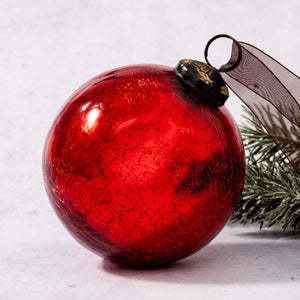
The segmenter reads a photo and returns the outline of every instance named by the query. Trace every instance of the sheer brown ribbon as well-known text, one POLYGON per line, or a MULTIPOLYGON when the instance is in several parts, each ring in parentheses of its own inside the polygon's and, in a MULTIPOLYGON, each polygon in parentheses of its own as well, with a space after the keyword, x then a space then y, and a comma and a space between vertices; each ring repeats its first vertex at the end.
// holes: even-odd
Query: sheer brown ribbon
POLYGON ((282 151, 299 175, 300 173, 300 78, 271 57, 257 48, 249 44, 242 42, 238 42, 233 39, 232 53, 229 62, 218 70, 226 83, 230 88, 244 103, 254 114, 264 127, 270 136, 282 151))

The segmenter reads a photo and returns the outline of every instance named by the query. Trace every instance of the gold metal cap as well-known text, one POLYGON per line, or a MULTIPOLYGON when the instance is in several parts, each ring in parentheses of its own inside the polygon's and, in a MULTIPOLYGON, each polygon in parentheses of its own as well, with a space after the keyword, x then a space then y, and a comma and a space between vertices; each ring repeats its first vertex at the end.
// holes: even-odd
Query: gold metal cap
POLYGON ((229 96, 229 92, 222 78, 218 72, 212 67, 205 63, 200 62, 195 60, 187 59, 181 59, 177 65, 174 70, 176 74, 182 81, 190 86, 199 92, 203 96, 210 101, 219 106, 223 105, 229 96))

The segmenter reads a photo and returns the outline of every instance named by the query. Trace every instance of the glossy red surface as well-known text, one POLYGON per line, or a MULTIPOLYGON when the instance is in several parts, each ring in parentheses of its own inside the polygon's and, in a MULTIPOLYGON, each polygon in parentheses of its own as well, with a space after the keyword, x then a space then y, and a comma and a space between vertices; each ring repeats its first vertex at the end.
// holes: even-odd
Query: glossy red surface
POLYGON ((239 132, 232 118, 225 107, 215 108, 210 106, 198 95, 180 82, 171 68, 153 65, 123 67, 103 74, 94 78, 81 87, 68 101, 56 119, 50 131, 45 145, 43 165, 46 189, 56 213, 74 237, 93 252, 122 264, 145 267, 167 264, 192 254, 211 241, 222 228, 231 215, 238 202, 242 189, 244 177, 244 154, 239 132))

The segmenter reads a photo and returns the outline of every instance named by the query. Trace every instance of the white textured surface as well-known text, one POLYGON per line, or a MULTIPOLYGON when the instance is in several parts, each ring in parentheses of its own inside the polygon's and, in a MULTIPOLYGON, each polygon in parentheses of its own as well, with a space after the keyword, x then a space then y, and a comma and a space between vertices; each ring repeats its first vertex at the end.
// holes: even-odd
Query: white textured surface
MULTIPOLYGON (((243 0, 218 1, 214 0, 149 0, 123 1, 119 0, 85 1, 71 0, 52 1, 0 0, 0 89, 1 120, 0 135, 1 164, 0 223, 0 299, 241 299, 300 299, 300 236, 274 231, 259 231, 257 227, 227 227, 209 246, 193 256, 166 269, 142 271, 119 269, 92 254, 76 243, 62 227, 51 209, 43 188, 41 169, 41 155, 46 134, 58 110, 70 94, 83 83, 95 75, 109 69, 124 65, 139 63, 154 63, 174 66, 180 58, 191 58, 203 60, 203 49, 208 39, 217 33, 228 33, 240 40, 252 43, 276 58, 295 73, 300 74, 299 47, 300 4, 298 0, 275 1, 243 0)), ((241 121, 239 100, 232 96, 227 105, 237 121, 241 121)), ((221 51, 213 56, 217 62, 225 62, 228 56, 221 51)))
POLYGON ((299 299, 300 291, 300 240, 299 235, 277 231, 263 231, 259 232, 257 227, 227 226, 212 243, 194 255, 166 268, 150 270, 137 270, 123 269, 94 255, 75 242, 57 221, 50 208, 43 209, 47 215, 43 216, 36 212, 25 212, 23 217, 12 215, 1 220, 1 228, 6 228, 1 242, 5 242, 1 251, 1 270, 0 293, 1 299, 91 299, 150 299, 213 299, 299 299), (7 227, 10 218, 14 219, 14 227, 7 227))

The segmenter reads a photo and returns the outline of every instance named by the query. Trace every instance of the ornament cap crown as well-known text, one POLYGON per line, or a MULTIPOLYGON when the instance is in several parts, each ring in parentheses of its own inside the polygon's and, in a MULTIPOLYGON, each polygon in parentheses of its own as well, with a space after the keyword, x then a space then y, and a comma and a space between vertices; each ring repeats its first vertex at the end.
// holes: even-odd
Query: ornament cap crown
POLYGON ((223 105, 229 96, 229 92, 222 78, 218 72, 212 67, 205 63, 194 60, 188 59, 181 59, 177 65, 174 70, 177 76, 185 83, 196 90, 203 96, 210 101, 219 106, 223 105))

